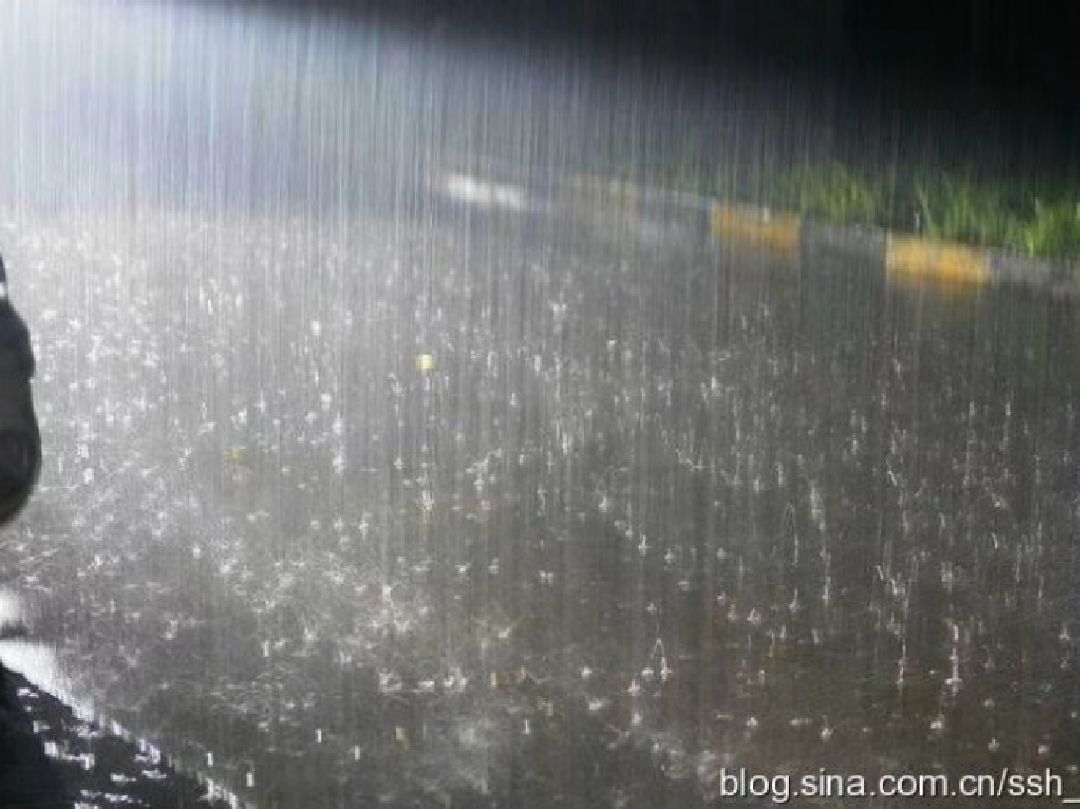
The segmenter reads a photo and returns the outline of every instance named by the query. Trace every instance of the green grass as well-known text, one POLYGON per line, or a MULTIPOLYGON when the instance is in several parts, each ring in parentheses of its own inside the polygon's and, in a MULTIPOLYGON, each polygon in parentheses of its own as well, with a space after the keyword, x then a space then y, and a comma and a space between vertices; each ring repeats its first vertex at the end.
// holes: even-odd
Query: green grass
POLYGON ((809 218, 833 224, 856 224, 876 226, 981 246, 1002 248, 1027 257, 1080 261, 1080 188, 989 180, 966 174, 921 170, 907 172, 896 167, 875 172, 838 162, 801 164, 780 172, 727 166, 709 171, 696 161, 684 159, 668 181, 682 189, 755 204, 796 211, 809 218))
POLYGON ((1080 256, 1080 203, 1072 200, 1060 201, 1056 203, 1044 203, 1036 198, 1034 202, 1034 214, 1031 220, 1019 233, 1020 248, 1030 255, 1043 256, 1057 256, 1073 258, 1080 256))
POLYGON ((1029 257, 1075 260, 1080 258, 1080 194, 981 183, 944 176, 935 180, 918 182, 914 186, 915 207, 918 214, 919 231, 931 236, 984 246, 1001 247, 1029 257))
POLYGON ((782 177, 777 189, 779 198, 777 202, 811 217, 834 224, 857 223, 875 223, 881 221, 885 210, 885 198, 881 188, 864 175, 839 163, 830 163, 818 166, 808 165, 795 168, 782 177))

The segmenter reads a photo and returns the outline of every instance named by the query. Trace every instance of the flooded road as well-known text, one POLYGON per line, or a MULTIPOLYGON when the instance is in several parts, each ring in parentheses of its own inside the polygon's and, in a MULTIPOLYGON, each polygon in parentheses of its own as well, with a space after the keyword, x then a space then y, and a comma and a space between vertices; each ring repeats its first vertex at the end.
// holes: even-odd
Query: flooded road
MULTIPOLYGON (((638 59, 610 60, 585 50, 534 47, 237 4, 13 0, 0 45, 9 81, 0 82, 0 241, 14 299, 33 332, 44 463, 37 497, 0 539, 0 658, 36 682, 259 807, 700 807, 724 801, 724 774, 741 767, 766 775, 1053 771, 1080 797, 1080 593, 1080 364, 1076 303, 1015 290, 887 287, 880 269, 813 252, 784 263, 656 227, 641 239, 597 233, 592 223, 546 215, 543 204, 574 174, 678 179, 682 186, 753 192, 770 172, 851 152, 882 163, 944 152, 933 119, 903 130, 872 102, 848 121, 836 89, 810 88, 794 76, 682 75, 638 59), (465 172, 503 166, 519 186, 479 187, 465 172)), ((894 801, 833 795, 791 805, 892 807, 894 801)))
POLYGON ((1069 302, 1011 292, 887 288, 871 269, 809 255, 798 270, 720 246, 695 250, 679 242, 608 245, 569 224, 455 211, 440 219, 308 220, 145 213, 3 222, 3 239, 40 360, 37 396, 47 451, 39 496, 2 543, 8 579, 35 601, 30 637, 54 645, 65 682, 97 709, 262 805, 697 806, 716 801, 722 768, 747 767, 765 773, 996 772, 1003 766, 1054 769, 1075 793, 1080 699, 1075 670, 1078 623, 1077 317, 1069 302))

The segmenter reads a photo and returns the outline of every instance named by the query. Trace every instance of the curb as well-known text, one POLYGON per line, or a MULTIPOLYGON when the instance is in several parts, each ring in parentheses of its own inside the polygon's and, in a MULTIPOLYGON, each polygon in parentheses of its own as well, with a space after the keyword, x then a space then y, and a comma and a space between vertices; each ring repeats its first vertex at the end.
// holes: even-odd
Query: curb
POLYGON ((952 286, 981 285, 991 282, 991 254, 987 251, 952 242, 929 239, 921 237, 886 233, 884 265, 887 280, 898 282, 929 280, 952 286))
POLYGON ((993 285, 1019 286, 1048 291, 1057 296, 1080 296, 1080 274, 1068 262, 1027 258, 1005 251, 859 225, 832 225, 805 218, 793 212, 733 203, 720 199, 668 192, 623 181, 615 181, 592 175, 573 175, 558 198, 562 211, 576 222, 588 219, 604 228, 617 223, 616 232, 626 234, 629 225, 643 226, 650 235, 661 225, 681 224, 701 233, 709 244, 741 247, 796 263, 803 253, 828 255, 877 265, 888 283, 909 285, 928 282, 951 289, 972 289, 993 285))
MULTIPOLYGON (((1080 272, 1068 262, 1027 258, 1005 251, 860 225, 831 225, 803 217, 797 213, 656 188, 598 174, 574 173, 541 189, 530 188, 529 181, 516 185, 525 199, 538 200, 526 207, 551 213, 577 228, 586 227, 595 235, 621 244, 629 240, 652 243, 673 237, 713 246, 737 247, 798 264, 802 253, 821 254, 876 265, 888 283, 903 285, 930 283, 954 290, 974 289, 989 286, 1016 286, 1048 291, 1056 296, 1080 296, 1080 272)), ((485 179, 475 181, 506 189, 504 182, 485 179)))
POLYGON ((802 218, 790 212, 774 212, 767 208, 758 209, 717 201, 712 203, 710 213, 709 232, 712 239, 722 241, 735 241, 755 248, 762 249, 781 257, 794 259, 798 256, 802 240, 802 218))

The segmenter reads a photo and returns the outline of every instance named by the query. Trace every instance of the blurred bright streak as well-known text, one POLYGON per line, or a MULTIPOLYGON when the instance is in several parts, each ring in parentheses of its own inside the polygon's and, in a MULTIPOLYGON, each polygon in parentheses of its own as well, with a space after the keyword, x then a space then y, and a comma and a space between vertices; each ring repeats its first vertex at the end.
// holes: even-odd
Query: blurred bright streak
POLYGON ((451 198, 465 203, 490 208, 502 208, 514 211, 525 211, 527 207, 525 190, 512 185, 489 182, 463 174, 451 173, 443 177, 443 188, 451 198))

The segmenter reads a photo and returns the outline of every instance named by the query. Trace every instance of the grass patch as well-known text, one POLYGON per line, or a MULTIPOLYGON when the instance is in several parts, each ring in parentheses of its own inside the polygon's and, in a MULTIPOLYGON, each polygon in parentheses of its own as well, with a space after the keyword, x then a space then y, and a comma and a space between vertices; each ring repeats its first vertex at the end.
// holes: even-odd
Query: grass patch
POLYGON ((917 230, 930 236, 984 246, 1001 247, 1029 257, 1075 260, 1080 258, 1080 196, 1045 190, 999 186, 944 176, 935 180, 915 183, 914 190, 917 230))
POLYGON ((1028 257, 1080 261, 1080 189, 989 180, 941 171, 870 171, 839 162, 806 163, 781 171, 733 165, 711 168, 684 158, 666 180, 681 189, 741 202, 795 211, 810 219, 839 225, 854 224, 880 227, 979 246, 1003 248, 1028 257))
POLYGON ((1019 232, 1020 248, 1030 255, 1037 256, 1061 256, 1075 259, 1080 253, 1080 203, 1069 200, 1052 203, 1046 203, 1036 199, 1034 203, 1034 213, 1031 219, 1019 232))
POLYGON ((851 168, 838 163, 830 163, 821 166, 808 165, 796 167, 781 178, 778 189, 778 204, 795 209, 804 215, 834 224, 857 223, 873 224, 883 220, 887 200, 880 184, 876 184, 867 176, 851 168))

